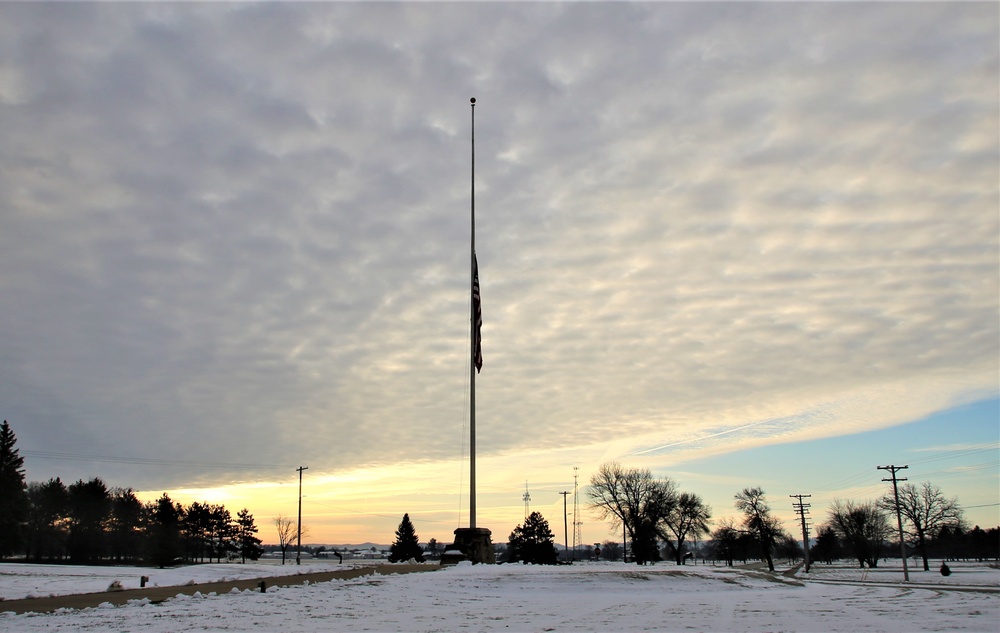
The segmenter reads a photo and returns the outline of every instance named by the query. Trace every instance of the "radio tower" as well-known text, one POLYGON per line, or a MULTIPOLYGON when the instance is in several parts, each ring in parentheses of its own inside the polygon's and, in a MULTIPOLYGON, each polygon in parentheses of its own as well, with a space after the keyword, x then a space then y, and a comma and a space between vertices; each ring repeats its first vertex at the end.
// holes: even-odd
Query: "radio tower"
POLYGON ((578 544, 582 544, 582 521, 579 520, 579 507, 578 484, 578 467, 574 467, 574 525, 573 548, 573 560, 575 560, 575 556, 578 544))
POLYGON ((525 491, 522 497, 524 504, 524 513, 526 520, 529 514, 530 495, 528 491, 528 484, 526 479, 525 484, 525 491))

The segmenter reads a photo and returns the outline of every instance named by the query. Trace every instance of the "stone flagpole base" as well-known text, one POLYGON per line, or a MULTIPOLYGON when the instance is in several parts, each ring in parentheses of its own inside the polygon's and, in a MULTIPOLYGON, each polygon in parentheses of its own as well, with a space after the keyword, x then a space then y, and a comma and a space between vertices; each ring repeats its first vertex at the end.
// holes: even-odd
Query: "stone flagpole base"
POLYGON ((459 528, 454 531, 455 537, 454 543, 447 546, 445 554, 441 557, 441 565, 452 565, 467 559, 474 564, 495 564, 495 554, 491 538, 491 531, 486 528, 459 528))

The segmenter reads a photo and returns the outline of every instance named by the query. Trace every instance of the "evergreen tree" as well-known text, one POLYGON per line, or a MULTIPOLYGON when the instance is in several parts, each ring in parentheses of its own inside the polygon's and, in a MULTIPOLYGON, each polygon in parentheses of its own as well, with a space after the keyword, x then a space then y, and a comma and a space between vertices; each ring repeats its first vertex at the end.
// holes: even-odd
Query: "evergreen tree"
POLYGON ((185 557, 188 562, 205 562, 206 554, 211 559, 212 546, 211 527, 212 522, 211 517, 212 511, 210 506, 206 503, 192 502, 185 512, 181 528, 181 537, 185 553, 185 557))
POLYGON ((23 467, 24 459, 15 447, 16 438, 6 419, 0 427, 0 559, 23 549, 23 530, 28 515, 27 488, 23 467))
POLYGON ((424 560, 422 549, 419 544, 419 540, 414 528, 407 513, 406 512, 395 533, 396 539, 390 549, 389 562, 399 562, 414 559, 418 562, 423 562, 424 560))
POLYGON ((27 528, 27 545, 26 549, 28 560, 39 562, 48 562, 59 561, 65 556, 68 537, 69 493, 61 479, 57 477, 45 483, 31 482, 28 487, 29 510, 27 528))
POLYGON ((241 560, 244 564, 248 558, 253 561, 257 561, 263 552, 261 545, 262 541, 254 535, 259 531, 255 524, 253 516, 249 513, 248 509, 245 508, 237 513, 237 544, 241 556, 241 560))
POLYGON ((181 504, 174 504, 167 494, 163 494, 157 501, 147 506, 150 521, 148 539, 148 556, 150 563, 162 568, 174 564, 177 560, 181 553, 180 540, 180 527, 184 512, 181 504))
POLYGON ((75 564, 93 564, 105 556, 107 541, 105 526, 111 514, 111 495, 107 487, 100 478, 96 477, 88 481, 79 480, 68 487, 69 499, 69 551, 70 561, 75 564))
POLYGON ((507 554, 508 562, 522 561, 526 563, 537 564, 556 564, 558 556, 553 539, 554 535, 544 517, 537 511, 531 513, 522 526, 518 525, 509 536, 507 554))
MULTIPOLYGON (((975 558, 979 563, 991 558, 996 559, 1000 558, 1000 529, 994 528, 985 531, 977 525, 964 536, 967 544, 966 555, 975 558)), ((948 546, 953 539, 952 531, 946 527, 942 529, 935 541, 935 545, 940 557, 950 553, 948 546)))
POLYGON ((237 533, 237 528, 229 510, 222 504, 210 506, 210 531, 212 547, 212 552, 216 558, 216 562, 221 562, 224 557, 228 558, 237 551, 236 537, 237 533))
POLYGON ((113 561, 120 563, 133 563, 139 558, 141 543, 141 528, 144 517, 144 510, 143 505, 136 496, 133 488, 116 488, 111 491, 111 505, 110 516, 106 524, 105 531, 108 537, 109 553, 113 561))

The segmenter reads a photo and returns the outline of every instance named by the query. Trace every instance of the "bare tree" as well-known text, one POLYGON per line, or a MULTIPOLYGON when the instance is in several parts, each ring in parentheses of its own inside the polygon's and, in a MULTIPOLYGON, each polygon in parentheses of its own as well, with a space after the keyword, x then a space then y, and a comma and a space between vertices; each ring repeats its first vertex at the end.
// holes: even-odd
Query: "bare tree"
POLYGON ((887 516, 875 501, 860 502, 835 500, 829 512, 830 522, 854 557, 858 560, 860 567, 864 567, 866 563, 872 568, 876 567, 881 553, 883 542, 889 537, 890 525, 887 516))
MULTIPOLYGON (((929 482, 924 482, 918 487, 912 484, 904 484, 898 488, 899 509, 911 537, 915 539, 918 550, 921 554, 925 572, 930 570, 927 552, 927 540, 932 539, 945 527, 960 527, 963 522, 963 514, 956 498, 946 499, 941 490, 929 482)), ((886 495, 879 500, 878 505, 885 511, 895 511, 895 499, 893 495, 886 495)))
POLYGON ((622 547, 619 543, 606 540, 600 545, 601 549, 601 559, 608 561, 616 561, 622 558, 623 551, 622 547))
POLYGON ((287 548, 291 545, 293 535, 295 535, 295 521, 280 514, 274 518, 273 522, 276 528, 279 542, 279 546, 282 554, 282 565, 285 564, 287 548))
POLYGON ((685 559, 683 551, 684 542, 688 536, 696 537, 709 532, 708 521, 711 516, 711 509, 697 494, 687 493, 681 493, 678 497, 673 509, 663 520, 663 524, 676 541, 675 551, 677 565, 683 564, 685 559))
POLYGON ((727 566, 733 566, 738 548, 738 544, 740 537, 740 532, 735 526, 734 521, 731 517, 727 517, 719 521, 719 526, 711 534, 714 556, 718 559, 724 560, 727 566))
POLYGON ((790 563, 804 556, 804 551, 800 542, 794 537, 786 532, 782 532, 778 537, 775 548, 775 552, 777 556, 788 559, 790 563))
POLYGON ((657 540, 661 522, 673 509, 677 502, 676 484, 668 479, 655 479, 649 469, 626 469, 616 462, 604 463, 592 477, 587 492, 592 508, 596 510, 601 520, 609 520, 613 530, 623 526, 633 544, 632 550, 637 564, 658 560, 657 540))
POLYGON ((776 541, 782 533, 781 522, 773 516, 764 496, 764 491, 760 487, 746 488, 735 496, 735 507, 744 514, 743 525, 754 537, 760 546, 762 555, 766 561, 770 571, 774 571, 774 566, 772 554, 776 541))
POLYGON ((828 565, 832 565, 834 559, 840 559, 842 551, 840 545, 840 541, 834 528, 829 525, 823 525, 818 530, 815 542, 810 551, 810 559, 814 561, 823 561, 828 565))

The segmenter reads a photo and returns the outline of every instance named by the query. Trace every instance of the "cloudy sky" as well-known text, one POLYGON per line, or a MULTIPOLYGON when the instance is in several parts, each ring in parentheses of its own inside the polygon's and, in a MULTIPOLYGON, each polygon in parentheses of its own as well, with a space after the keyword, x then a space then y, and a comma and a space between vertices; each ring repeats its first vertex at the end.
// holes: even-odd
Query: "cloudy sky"
MULTIPOLYGON (((942 488, 997 521, 1000 304, 1000 6, 990 2, 897 4, 351 3, 1 3, 0 23, 0 414, 16 431, 31 480, 101 476, 111 484, 247 505, 262 518, 295 512, 296 466, 306 466, 307 504, 317 540, 389 539, 399 516, 410 511, 421 535, 447 539, 466 509, 471 96, 476 105, 476 231, 484 316, 484 368, 477 381, 480 522, 504 537, 522 516, 525 480, 542 512, 554 515, 577 472, 581 487, 604 460, 650 468, 709 498, 718 517, 731 513, 732 493, 765 480, 780 507, 806 483, 844 495, 860 472, 879 488, 877 465, 939 457, 942 488), (813 446, 812 481, 784 468, 813 446), (739 472, 722 478, 722 464, 739 464, 739 472)), ((583 541, 606 539, 606 529, 594 526, 583 541)))

